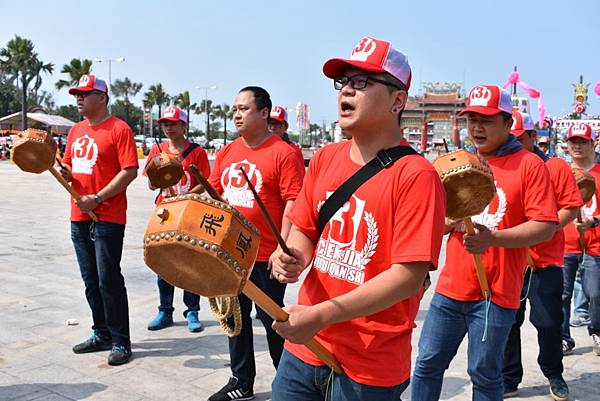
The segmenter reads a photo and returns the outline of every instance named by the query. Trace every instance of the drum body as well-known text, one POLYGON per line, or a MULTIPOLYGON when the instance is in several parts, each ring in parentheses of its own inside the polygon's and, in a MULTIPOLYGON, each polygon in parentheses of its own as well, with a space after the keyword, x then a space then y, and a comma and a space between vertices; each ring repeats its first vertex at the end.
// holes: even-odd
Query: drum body
POLYGON ((475 154, 464 150, 459 150, 439 157, 434 160, 433 165, 442 180, 446 193, 446 217, 457 220, 476 215, 482 212, 491 201, 496 193, 493 175, 486 163, 475 154))
POLYGON ((230 205, 197 194, 190 194, 165 199, 152 213, 144 237, 144 256, 146 264, 166 281, 175 286, 199 295, 209 297, 238 295, 242 290, 252 270, 258 251, 260 236, 258 231, 249 221, 230 205))
POLYGON ((165 152, 161 152, 153 157, 146 165, 145 172, 154 188, 167 188, 176 185, 180 180, 183 174, 183 167, 181 162, 179 156, 172 155, 165 152))
POLYGON ((39 174, 53 167, 56 155, 57 147, 57 143, 48 132, 42 130, 32 129, 28 129, 17 134, 17 140, 13 150, 13 160, 17 166, 24 171, 39 174))
POLYGON ((592 198, 595 193, 596 186, 594 176, 590 173, 584 170, 576 168, 573 168, 572 171, 574 176, 582 198, 584 204, 588 203, 592 198))

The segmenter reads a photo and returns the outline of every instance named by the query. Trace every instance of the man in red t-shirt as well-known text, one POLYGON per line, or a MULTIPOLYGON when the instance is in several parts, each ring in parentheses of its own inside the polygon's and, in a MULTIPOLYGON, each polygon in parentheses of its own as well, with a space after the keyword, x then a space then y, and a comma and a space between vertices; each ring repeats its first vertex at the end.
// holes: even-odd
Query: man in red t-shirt
POLYGON ((532 119, 528 114, 513 110, 513 125, 511 131, 528 151, 538 155, 544 161, 549 172, 557 203, 559 221, 556 232, 551 240, 534 246, 529 251, 536 271, 526 270, 520 305, 516 315, 516 319, 509 336, 505 352, 503 373, 504 379, 505 397, 516 395, 518 386, 522 379, 523 373, 521 358, 521 347, 520 330, 525 318, 526 300, 529 299, 530 307, 530 320, 538 332, 539 355, 537 360, 545 377, 549 380, 551 395, 556 399, 568 399, 568 387, 562 376, 563 369, 562 338, 561 326, 562 322, 563 264, 564 232, 562 228, 576 217, 578 209, 583 203, 569 164, 558 158, 547 158, 536 145, 536 133, 532 119))
MULTIPOLYGON (((170 142, 154 145, 150 151, 147 160, 148 164, 153 157, 163 152, 180 157, 184 172, 180 181, 172 188, 161 188, 155 202, 157 206, 165 197, 171 196, 170 190, 175 195, 180 195, 188 193, 199 193, 204 191, 203 187, 190 172, 189 167, 193 163, 204 177, 208 177, 210 173, 210 167, 207 155, 204 149, 198 145, 189 141, 185 136, 187 124, 187 113, 176 106, 171 106, 164 110, 162 117, 158 121, 170 142)), ((159 291, 160 304, 158 308, 158 314, 147 326, 148 330, 159 330, 173 325, 173 305, 174 287, 157 275, 157 283, 159 291)), ((204 329, 198 318, 198 312, 200 308, 200 296, 184 290, 183 299, 187 309, 182 313, 187 321, 188 331, 193 332, 199 332, 204 329)), ((159 189, 152 186, 152 182, 148 181, 149 189, 154 190, 159 189)), ((146 175, 146 168, 143 174, 146 175)))
MULTIPOLYGON (((272 105, 269 93, 264 89, 253 85, 242 89, 237 95, 232 106, 233 121, 241 137, 231 142, 217 153, 209 181, 226 200, 246 217, 259 229, 261 237, 257 258, 249 279, 282 307, 286 284, 280 283, 272 277, 268 268, 269 257, 277 247, 277 242, 259 208, 240 170, 245 171, 273 220, 280 230, 283 238, 287 237, 291 225, 286 215, 290 210, 300 190, 304 173, 304 163, 293 148, 268 130, 268 123, 272 105)), ((256 374, 251 313, 252 301, 243 294, 238 296, 240 306, 242 325, 240 335, 229 338, 229 346, 232 376, 226 385, 210 397, 208 401, 223 401, 253 398, 253 386, 256 374)), ((273 320, 261 309, 257 307, 257 316, 265 326, 270 355, 276 369, 283 349, 283 340, 271 327, 273 320)))
POLYGON ((82 353, 109 350, 108 364, 119 365, 128 362, 131 356, 127 294, 120 266, 125 228, 127 202, 125 190, 137 175, 138 161, 133 133, 126 123, 110 114, 107 107, 108 99, 108 89, 106 83, 93 75, 83 75, 76 87, 70 89, 69 93, 76 97, 78 110, 85 119, 72 127, 69 133, 63 161, 66 167, 61 173, 82 197, 71 200, 71 235, 85 287, 85 293, 92 312, 93 322, 93 333, 89 339, 73 348, 74 353, 82 353), (87 212, 92 211, 99 217, 97 222, 91 221, 87 212))
POLYGON ((582 267, 582 289, 589 302, 589 308, 590 322, 588 326, 588 332, 591 337, 593 350, 595 354, 600 356, 600 165, 595 162, 594 141, 595 135, 590 125, 583 123, 570 126, 567 136, 568 149, 572 159, 572 167, 587 171, 594 176, 596 188, 595 194, 589 202, 581 208, 582 223, 574 222, 565 227, 565 251, 563 309, 563 349, 565 354, 570 353, 575 346, 575 342, 570 333, 569 323, 570 317, 570 306, 575 278, 580 266, 582 267), (583 232, 585 240, 585 250, 581 249, 579 243, 579 232, 583 232))
POLYGON ((301 150, 299 146, 290 140, 287 131, 288 127, 287 116, 287 112, 284 106, 274 106, 270 114, 269 124, 269 128, 270 132, 280 137, 294 149, 299 155, 303 159, 304 157, 301 150))
POLYGON ((298 294, 298 305, 288 306, 289 321, 274 323, 274 328, 286 339, 285 350, 273 384, 273 400, 397 400, 408 385, 410 374, 411 336, 426 274, 437 267, 443 232, 445 194, 440 180, 430 163, 415 152, 399 159, 364 182, 320 229, 318 211, 331 194, 366 164, 374 160, 384 163, 378 153, 384 149, 397 148, 406 150, 410 147, 401 132, 401 116, 407 101, 411 75, 407 57, 388 42, 366 37, 357 44, 349 59, 331 59, 324 64, 323 71, 339 92, 338 101, 339 125, 352 139, 326 146, 317 152, 310 162, 302 190, 290 216, 293 226, 287 241, 293 257, 278 250, 272 257, 274 274, 283 282, 295 282, 303 270, 310 268, 298 294), (345 374, 330 376, 331 370, 303 345, 313 336, 338 359, 345 374))
POLYGON ((445 265, 440 275, 420 337, 419 352, 411 385, 412 400, 439 400, 444 374, 464 338, 468 333, 468 372, 473 383, 473 400, 503 400, 503 351, 520 302, 527 248, 550 239, 555 233, 557 220, 556 204, 548 171, 539 157, 527 151, 510 132, 512 121, 512 107, 510 95, 498 86, 478 85, 469 92, 466 108, 459 114, 466 115, 468 134, 478 153, 488 164, 493 173, 497 194, 481 214, 473 217, 476 229, 475 235, 465 235, 461 222, 449 222, 446 229, 452 231, 448 239, 445 265), (472 254, 480 254, 491 293, 491 299, 484 299, 477 277, 472 254))

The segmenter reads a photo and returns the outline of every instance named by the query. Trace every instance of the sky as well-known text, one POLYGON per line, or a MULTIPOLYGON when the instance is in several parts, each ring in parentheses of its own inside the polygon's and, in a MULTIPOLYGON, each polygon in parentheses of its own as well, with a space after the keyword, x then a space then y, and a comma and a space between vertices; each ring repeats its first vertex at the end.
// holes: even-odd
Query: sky
MULTIPOLYGON (((206 92, 195 87, 218 86, 207 94, 214 102, 231 104, 238 90, 247 85, 260 85, 270 92, 273 103, 289 107, 291 128, 295 128, 295 107, 299 101, 310 105, 311 121, 320 125, 337 119, 336 92, 331 81, 322 74, 322 64, 330 57, 348 57, 356 43, 365 35, 389 41, 407 55, 413 71, 411 95, 418 94, 421 81, 463 82, 467 90, 476 84, 503 84, 515 65, 523 81, 541 91, 549 115, 564 115, 572 109, 574 83, 583 75, 585 82, 590 82, 588 114, 600 115, 600 98, 594 94, 594 87, 600 80, 600 2, 596 0, 564 1, 486 1, 336 1, 205 1, 147 1, 106 0, 95 2, 65 1, 0 1, 2 20, 0 27, 0 48, 16 35, 32 39, 41 60, 55 64, 55 74, 44 78, 43 88, 54 93, 57 105, 75 103, 65 91, 57 92, 53 83, 62 78, 61 67, 73 58, 126 58, 124 63, 112 63, 112 81, 126 77, 144 84, 143 92, 152 84, 161 83, 169 95, 190 90, 193 102, 201 102, 206 92)), ((93 63, 92 72, 108 80, 108 63, 93 63)), ((202 126, 204 117, 193 116, 193 125, 202 126)), ((537 121, 536 103, 532 100, 532 113, 537 121)), ((141 93, 135 101, 141 105, 141 93)))

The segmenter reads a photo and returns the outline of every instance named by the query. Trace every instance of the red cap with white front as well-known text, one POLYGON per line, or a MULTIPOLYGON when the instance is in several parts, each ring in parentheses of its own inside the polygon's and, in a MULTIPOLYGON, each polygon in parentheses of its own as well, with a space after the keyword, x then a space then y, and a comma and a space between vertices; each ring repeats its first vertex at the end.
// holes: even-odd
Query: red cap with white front
POLYGON ((77 93, 84 92, 98 91, 99 92, 108 93, 108 89, 107 85, 105 81, 96 77, 96 76, 92 74, 82 75, 79 81, 77 86, 69 89, 68 93, 72 95, 76 95, 77 93))
POLYGON ((510 95, 506 90, 494 85, 477 85, 470 92, 467 101, 467 107, 459 113, 459 117, 466 113, 471 112, 486 115, 494 115, 503 112, 510 114, 512 114, 513 108, 510 95))
POLYGON ((271 111, 270 116, 271 119, 277 121, 281 123, 287 123, 287 113, 284 107, 280 106, 274 106, 271 111))
POLYGON ((595 139, 595 135, 590 125, 585 123, 575 123, 569 127, 566 139, 568 140, 572 138, 577 137, 585 139, 591 141, 595 139))
POLYGON ((159 124, 168 121, 181 121, 187 123, 187 113, 178 107, 176 106, 169 106, 163 113, 162 117, 158 121, 159 124))
POLYGON ((513 122, 510 133, 517 137, 521 136, 527 131, 535 130, 534 122, 528 113, 522 113, 517 110, 513 110, 512 114, 513 118, 513 122))
POLYGON ((323 69, 324 74, 328 77, 334 79, 343 75, 348 68, 353 67, 369 72, 378 73, 388 73, 403 83, 408 91, 410 87, 411 81, 411 69, 406 56, 402 53, 394 49, 389 42, 368 37, 365 37, 355 46, 349 59, 335 58, 329 60, 324 64, 323 69))

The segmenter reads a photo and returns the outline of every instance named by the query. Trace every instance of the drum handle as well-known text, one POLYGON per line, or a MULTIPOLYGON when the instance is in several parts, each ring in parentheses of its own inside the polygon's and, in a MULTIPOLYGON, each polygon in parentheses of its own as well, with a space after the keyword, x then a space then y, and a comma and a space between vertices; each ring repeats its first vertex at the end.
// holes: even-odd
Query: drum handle
MULTIPOLYGON (((585 236, 584 232, 579 232, 581 231, 577 230, 579 234, 579 244, 582 251, 584 254, 586 251, 585 240, 585 236)), ((577 217, 577 221, 580 223, 582 223, 582 219, 581 208, 579 208, 578 211, 577 217)))
POLYGON ((529 254, 529 249, 527 252, 527 263, 532 273, 536 271, 536 268, 533 260, 530 253, 529 254))
MULTIPOLYGON (((288 320, 289 314, 285 311, 252 282, 248 279, 242 291, 245 295, 253 301, 272 318, 277 321, 283 322, 288 320)), ((343 371, 339 363, 333 354, 328 351, 325 347, 314 338, 303 344, 321 360, 338 374, 342 374, 343 371)))
MULTIPOLYGON (((52 167, 50 167, 49 170, 50 172, 56 179, 71 195, 74 199, 79 200, 80 196, 68 183, 62 176, 61 174, 52 167)), ((98 217, 97 216, 93 211, 89 211, 88 213, 92 219, 92 220, 96 222, 98 221, 98 217)))
MULTIPOLYGON (((489 286, 483 265, 482 259, 480 254, 472 254, 475 263, 477 276, 483 296, 487 300, 489 299, 491 294, 489 286)), ((468 217, 464 219, 467 234, 474 235, 475 233, 474 227, 471 219, 472 218, 468 217)))

